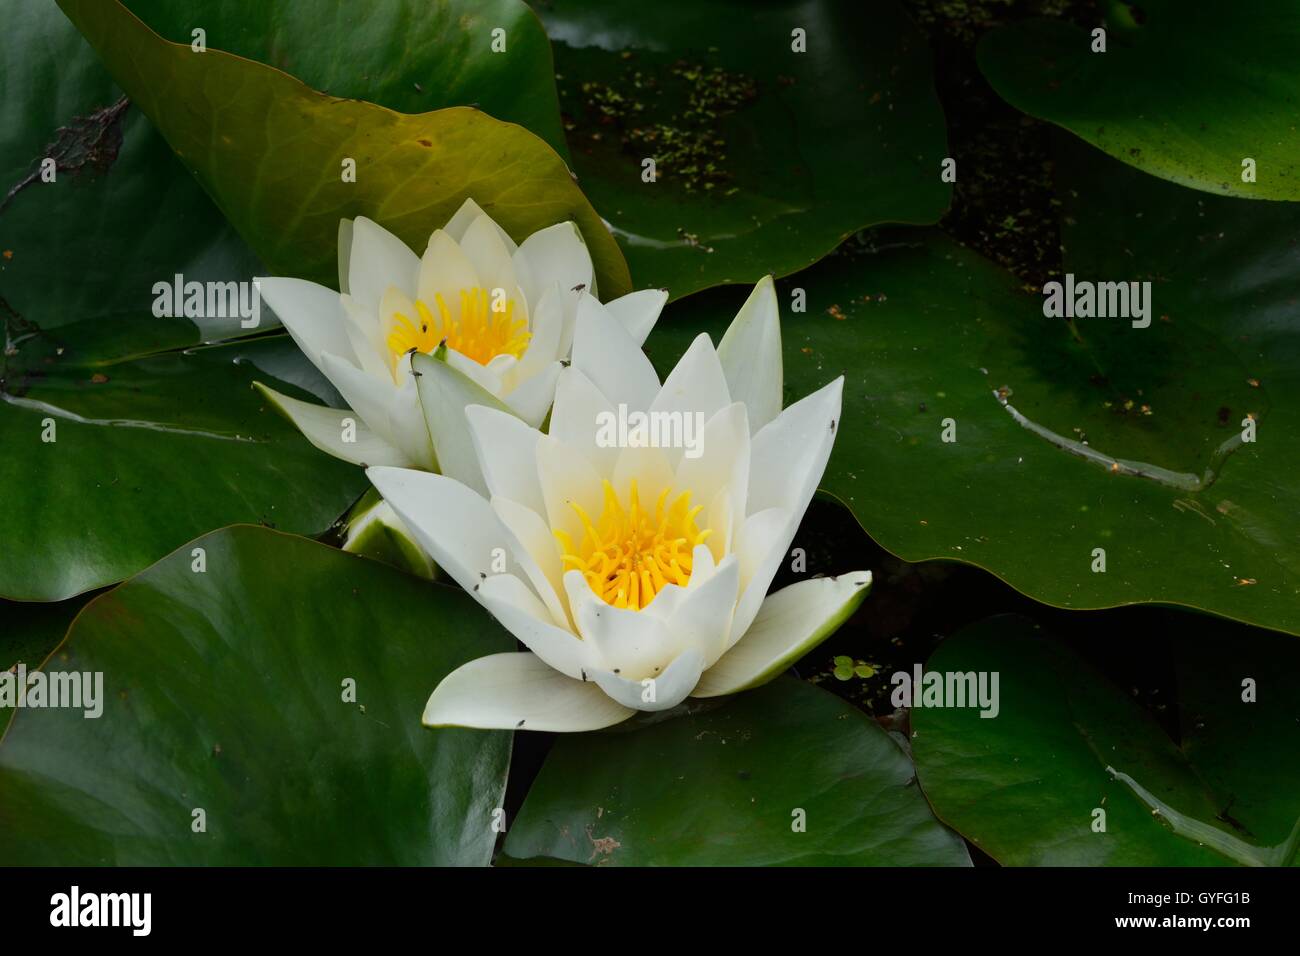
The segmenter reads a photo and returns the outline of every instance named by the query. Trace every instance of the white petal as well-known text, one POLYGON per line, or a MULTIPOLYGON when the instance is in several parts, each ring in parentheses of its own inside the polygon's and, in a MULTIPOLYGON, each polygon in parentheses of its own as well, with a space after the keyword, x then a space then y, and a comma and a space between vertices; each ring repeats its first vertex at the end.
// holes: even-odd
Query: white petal
POLYGON ((645 711, 657 711, 669 709, 682 702, 691 692, 699 681, 703 666, 703 657, 697 648, 686 648, 658 676, 636 680, 631 680, 607 671, 595 670, 590 675, 611 698, 627 707, 645 711), (653 696, 653 700, 645 700, 649 696, 653 696))
POLYGON ((329 353, 322 355, 322 370, 349 404, 372 430, 391 445, 401 450, 409 459, 420 467, 430 468, 434 466, 432 446, 423 423, 414 387, 399 388, 389 379, 375 377, 329 353))
POLYGON ((437 298, 440 294, 449 309, 458 305, 460 291, 483 285, 472 262, 456 241, 444 230, 435 230, 421 259, 417 295, 434 313, 438 315, 437 298))
POLYGON ((505 403, 524 421, 534 428, 540 427, 553 403, 556 384, 563 368, 559 361, 554 361, 531 377, 521 382, 505 396, 505 403))
POLYGON ((713 531, 704 545, 719 561, 724 556, 733 552, 735 539, 743 522, 743 516, 734 509, 729 488, 722 488, 715 495, 706 512, 706 526, 713 531))
POLYGON ((414 464, 405 455, 367 427, 351 409, 339 409, 307 403, 282 394, 256 381, 254 386, 289 419, 315 447, 333 456, 355 464, 408 467, 414 464), (356 441, 344 442, 344 434, 353 434, 356 441))
POLYGON ((545 604, 555 625, 577 633, 567 611, 568 604, 563 585, 563 569, 558 543, 540 515, 524 505, 496 494, 491 500, 491 506, 507 530, 513 535, 519 546, 515 556, 536 592, 545 604))
POLYGON ((592 296, 584 295, 578 302, 572 364, 585 374, 613 405, 624 404, 631 410, 647 411, 660 390, 659 381, 649 360, 624 328, 606 312, 603 306, 592 296))
POLYGON ((780 550, 780 541, 790 523, 791 515, 788 510, 781 508, 772 508, 747 516, 738 533, 735 552, 740 562, 740 586, 743 591, 754 578, 756 573, 770 555, 773 550, 780 550))
POLYGON ((448 348, 446 355, 446 363, 473 382, 485 391, 498 398, 502 395, 503 384, 499 375, 490 367, 483 365, 452 348, 448 348))
POLYGON ((465 408, 468 427, 487 492, 491 496, 499 495, 516 501, 540 515, 545 513, 545 505, 538 476, 537 445, 543 435, 510 413, 479 405, 472 405, 465 408))
POLYGON ((459 482, 442 475, 402 468, 372 467, 367 470, 367 476, 429 554, 466 590, 471 592, 489 575, 494 573, 494 552, 499 548, 508 550, 511 539, 487 501, 459 482))
POLYGON ((508 248, 502 238, 500 229, 490 217, 483 215, 470 224, 459 244, 462 250, 472 263, 482 286, 488 291, 489 306, 494 302, 498 288, 506 298, 519 299, 518 281, 511 257, 513 250, 508 248))
POLYGON ((661 289, 649 289, 631 293, 605 303, 606 310, 628 331, 631 338, 642 347, 654 327, 668 298, 668 291, 661 289))
POLYGON ((365 307, 347 294, 340 297, 345 317, 344 325, 346 334, 358 366, 369 374, 378 378, 393 379, 393 358, 385 340, 385 332, 375 311, 374 304, 365 307))
MULTIPOLYGON (((612 479, 613 488, 626 508, 630 502, 629 493, 632 481, 636 482, 641 506, 653 509, 662 490, 672 486, 674 473, 665 450, 651 447, 629 447, 620 449, 612 479)), ((675 498, 676 494, 670 494, 667 506, 675 498)))
POLYGON ((710 548, 705 544, 700 544, 695 546, 692 552, 692 571, 690 581, 690 585, 698 585, 711 578, 717 572, 717 564, 710 548))
POLYGON ((872 578, 868 570, 833 577, 812 579, 791 585, 767 597, 753 622, 742 638, 705 673, 692 694, 697 697, 713 697, 749 689, 771 680, 831 634, 850 617, 868 593, 872 578))
MULTIPOLYGON (((701 333, 695 339, 665 380, 661 389, 650 406, 651 412, 672 413, 695 416, 697 421, 704 422, 732 403, 721 365, 707 333, 701 333)), ((681 454, 671 456, 675 467, 681 454)))
POLYGON ((572 354, 578 307, 583 298, 589 294, 585 291, 567 291, 561 290, 561 307, 562 313, 561 333, 558 348, 558 354, 563 358, 570 358, 572 354))
MULTIPOLYGON (((685 601, 689 593, 689 587, 670 583, 659 590, 649 605, 642 609, 639 613, 655 617, 667 626, 671 620, 673 615, 685 601)), ((681 646, 685 646, 685 642, 679 642, 681 646)))
POLYGON ((562 370, 558 378, 548 433, 584 454, 601 475, 611 475, 618 457, 619 449, 616 441, 598 441, 602 422, 616 422, 616 412, 604 394, 578 369, 571 366, 562 370))
POLYGON ((490 358, 484 366, 503 383, 503 389, 493 394, 504 394, 504 383, 513 379, 516 373, 519 360, 516 356, 508 353, 500 353, 490 358))
MULTIPOLYGON (((391 284, 384 291, 379 301, 377 310, 378 320, 375 325, 378 335, 373 337, 383 345, 384 351, 390 351, 387 345, 387 339, 398 323, 398 315, 407 322, 417 326, 421 323, 421 318, 411 297, 396 286, 391 284)), ((352 311, 354 322, 359 324, 365 321, 366 303, 360 303, 360 309, 354 304, 352 311)))
POLYGON ((321 370, 338 390, 350 407, 356 411, 370 428, 394 446, 398 445, 394 432, 391 410, 397 388, 392 382, 368 374, 346 360, 327 352, 322 355, 321 370))
POLYGON ((595 661, 590 646, 565 627, 557 626, 544 604, 517 576, 507 573, 499 573, 487 577, 474 586, 474 594, 502 625, 552 668, 578 680, 595 661))
POLYGON ((771 508, 748 516, 737 535, 735 552, 739 560, 741 597, 738 602, 728 646, 733 645, 752 623, 798 527, 799 519, 783 508, 771 508))
POLYGON ((416 378, 410 374, 410 356, 401 359, 402 380, 391 406, 390 417, 397 446, 427 470, 439 470, 417 389, 416 378))
POLYGON ((275 277, 263 277, 255 280, 261 299, 273 310, 296 343, 313 365, 321 369, 321 353, 329 352, 351 360, 354 354, 345 329, 346 319, 339 295, 326 287, 302 279, 275 277))
POLYGON ((575 504, 586 512, 592 522, 598 521, 603 508, 604 496, 602 479, 584 455, 552 436, 546 435, 537 443, 538 474, 546 509, 545 514, 549 528, 567 533, 576 546, 582 541, 583 525, 574 508, 575 504))
POLYGON ((378 224, 365 217, 357 217, 352 224, 352 244, 349 256, 348 294, 360 303, 370 306, 377 306, 389 285, 395 286, 410 298, 416 295, 419 270, 419 259, 404 242, 378 224))
MULTIPOLYGON (((691 448, 682 455, 676 469, 674 487, 681 490, 691 489, 694 503, 711 506, 722 490, 728 491, 731 514, 745 514, 749 478, 751 445, 746 406, 737 402, 726 407, 709 418, 698 438, 698 456, 693 458, 691 448)), ((732 529, 711 526, 715 535, 731 537, 732 529)))
POLYGON ((562 356, 558 350, 564 321, 562 295, 557 284, 551 283, 542 293, 539 300, 530 303, 529 323, 530 339, 526 350, 520 361, 518 374, 521 380, 530 378, 548 365, 568 356, 562 356))
POLYGON ((412 369, 419 374, 416 380, 420 404, 441 472, 484 496, 488 493, 479 465, 466 415, 466 408, 471 405, 483 405, 509 414, 509 410, 493 395, 447 363, 431 356, 417 355, 412 357, 412 369))
POLYGON ((515 269, 522 279, 526 276, 541 288, 523 288, 530 302, 538 301, 543 290, 552 283, 558 284, 562 292, 569 292, 578 286, 591 290, 593 282, 593 264, 585 242, 575 223, 570 221, 556 224, 534 233, 525 239, 514 256, 517 263, 521 258, 527 262, 525 267, 515 269))
POLYGON ((667 625, 672 621, 673 617, 694 591, 700 589, 711 580, 719 570, 707 545, 700 544, 693 549, 693 568, 687 585, 666 584, 656 595, 652 601, 641 613, 656 616, 667 625))
POLYGON ((434 691, 425 708, 423 722, 427 727, 454 726, 494 729, 576 732, 597 730, 619 723, 635 713, 611 700, 596 684, 573 680, 555 671, 534 655, 526 653, 501 653, 473 660, 449 674, 434 691))
POLYGON ((748 511, 753 512, 771 507, 785 507, 800 521, 824 472, 833 444, 840 417, 843 376, 818 391, 796 402, 755 434, 752 442, 748 511))
MULTIPOLYGON (((473 223, 479 218, 487 215, 481 207, 471 198, 467 198, 446 225, 443 230, 459 243, 473 223)), ((498 226, 499 233, 503 242, 513 255, 516 248, 514 241, 505 230, 498 226)))
POLYGON ((676 640, 686 647, 693 647, 701 652, 706 667, 718 659, 728 646, 731 624, 739 593, 739 563, 735 555, 728 555, 717 567, 714 573, 697 586, 694 574, 682 600, 671 615, 668 625, 676 640))
POLYGON ((528 557, 488 503, 465 486, 445 476, 399 468, 372 467, 366 474, 427 553, 461 586, 493 614, 503 626, 551 666, 578 678, 590 651, 573 632, 555 626, 543 603, 513 573, 497 571, 500 548, 521 567, 528 557))
POLYGON ((781 413, 783 382, 783 373, 778 306, 772 276, 767 276, 757 284, 731 324, 718 347, 718 355, 725 373, 732 399, 744 402, 748 408, 751 431, 756 432, 781 413))
POLYGON ((684 647, 668 629, 663 619, 640 610, 614 607, 596 595, 580 571, 570 570, 564 574, 563 581, 576 627, 584 642, 591 647, 591 663, 626 678, 638 680, 659 675, 684 647))

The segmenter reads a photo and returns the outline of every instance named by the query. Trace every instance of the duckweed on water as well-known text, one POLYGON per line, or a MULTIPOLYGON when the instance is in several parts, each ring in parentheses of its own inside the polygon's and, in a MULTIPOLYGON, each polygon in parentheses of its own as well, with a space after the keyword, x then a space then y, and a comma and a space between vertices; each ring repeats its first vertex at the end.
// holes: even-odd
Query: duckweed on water
MULTIPOLYGON (((659 176, 682 187, 687 193, 732 194, 731 175, 727 169, 728 145, 718 121, 751 103, 759 93, 752 78, 717 67, 680 60, 671 65, 663 81, 645 71, 629 67, 616 83, 585 82, 580 87, 587 116, 599 126, 614 127, 623 151, 638 161, 653 156, 659 176), (660 120, 667 104, 682 104, 674 113, 660 120)), ((599 129, 589 134, 593 141, 600 141, 606 135, 599 129)))

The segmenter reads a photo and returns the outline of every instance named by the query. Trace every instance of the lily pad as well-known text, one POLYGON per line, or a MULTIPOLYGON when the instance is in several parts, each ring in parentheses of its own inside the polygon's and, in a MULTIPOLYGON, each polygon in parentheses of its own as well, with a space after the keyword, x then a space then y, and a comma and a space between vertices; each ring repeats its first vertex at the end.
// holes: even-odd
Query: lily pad
POLYGON ((890 736, 872 720, 837 697, 793 678, 783 677, 763 687, 691 713, 635 729, 559 737, 507 835, 505 853, 514 860, 541 858, 597 865, 971 865, 963 842, 936 821, 916 786, 912 763, 890 736))
POLYGON ((37 327, 48 330, 81 324, 77 339, 92 331, 114 357, 266 330, 273 325, 269 312, 256 330, 240 329, 239 320, 154 318, 155 282, 171 283, 178 272, 188 281, 250 280, 261 271, 260 264, 141 112, 130 105, 88 44, 52 2, 17 4, 7 11, 0 43, 4 96, 0 98, 0 318, 10 342, 37 327), (43 179, 42 161, 54 161, 43 179))
POLYGON ((1200 727, 1185 724, 1180 748, 1130 695, 1024 617, 1003 616, 973 625, 943 642, 924 667, 928 673, 998 675, 998 709, 991 719, 973 707, 927 706, 912 709, 913 747, 920 783, 939 816, 999 862, 1009 865, 1109 865, 1152 866, 1279 865, 1292 861, 1300 834, 1300 805, 1291 771, 1277 775, 1279 754, 1294 753, 1300 739, 1294 708, 1300 686, 1300 654, 1289 639, 1203 619, 1202 627, 1218 629, 1218 646, 1240 647, 1245 640, 1269 646, 1273 667, 1259 673, 1260 695, 1275 699, 1269 709, 1243 702, 1240 666, 1219 666, 1205 644, 1170 643, 1182 674, 1221 671, 1224 680, 1200 685, 1179 682, 1183 712, 1199 714, 1200 727), (1228 783, 1237 765, 1268 766, 1275 776, 1265 780, 1259 773, 1228 783), (1234 796, 1245 799, 1249 825, 1237 819, 1234 796), (1236 730, 1247 724, 1256 732, 1238 737, 1236 730), (1231 763, 1221 759, 1230 750, 1240 754, 1231 763))
POLYGON ((939 178, 947 152, 944 121, 931 78, 931 54, 921 33, 893 0, 766 2, 703 0, 691 4, 689 15, 667 16, 657 4, 610 5, 599 0, 554 0, 540 9, 554 48, 573 164, 586 195, 613 226, 639 287, 666 287, 675 298, 718 284, 756 281, 768 273, 784 275, 808 266, 862 227, 884 222, 934 223, 948 206, 951 187, 939 178), (646 159, 655 159, 654 182, 644 181, 646 159))
POLYGON ((523 0, 379 0, 362 5, 346 0, 297 0, 289 5, 249 0, 212 4, 197 0, 127 0, 126 7, 165 39, 189 46, 194 40, 193 30, 202 28, 207 46, 276 67, 315 89, 343 98, 365 100, 403 113, 420 113, 451 106, 475 106, 495 118, 525 126, 564 156, 565 152, 550 45, 539 20, 523 0))
POLYGON ((1179 708, 1182 748, 1237 835, 1260 844, 1277 844, 1287 837, 1300 815, 1300 762, 1278 756, 1300 750, 1300 648, 1287 638, 1200 618, 1181 622, 1181 628, 1170 630, 1170 650, 1179 692, 1179 708), (1246 704, 1242 698, 1248 680, 1253 686, 1254 701, 1246 704))
POLYGON ((626 264, 614 240, 574 182, 563 159, 534 134, 469 107, 455 107, 414 115, 397 113, 375 104, 323 95, 277 69, 209 47, 203 52, 162 39, 116 0, 59 0, 59 5, 93 45, 119 83, 156 126, 273 274, 298 276, 333 285, 337 276, 338 221, 364 215, 381 223, 414 248, 423 248, 431 232, 445 223, 469 196, 517 240, 558 221, 575 220, 589 246, 603 297, 616 297, 631 289, 626 264))
POLYGON ((1029 20, 997 29, 981 39, 977 52, 979 65, 994 89, 1017 109, 1061 126, 1122 161, 1147 172, 1196 189, 1256 199, 1300 200, 1300 65, 1295 54, 1300 42, 1300 8, 1287 0, 1268 0, 1235 10, 1216 5, 1160 0, 1116 2, 1107 5, 1105 52, 1095 52, 1093 32, 1058 20, 1029 20), (1251 161, 1249 181, 1243 181, 1247 160, 1251 161))
MULTIPOLYGON (((844 372, 844 415, 822 489, 843 502, 878 543, 909 562, 940 558, 979 565, 1040 602, 1079 609, 1149 602, 1173 603, 1300 635, 1300 442, 1300 336, 1294 305, 1300 290, 1300 207, 1289 203, 1244 202, 1184 190, 1088 151, 1071 160, 1064 238, 1067 270, 1086 282, 1151 281, 1150 326, 1136 329, 1129 318, 1047 318, 1042 290, 1028 290, 989 261, 933 232, 885 233, 865 255, 840 255, 786 283, 781 296, 787 403, 844 372), (793 312, 797 288, 806 293, 806 313, 793 312)), ((739 301, 715 296, 671 308, 647 344, 662 369, 701 328, 717 336, 739 301)))
POLYGON ((43 335, 24 344, 21 370, 12 369, 0 402, 0 496, 6 503, 6 544, 0 551, 0 596, 22 600, 57 601, 128 577, 199 533, 236 522, 260 522, 293 532, 321 533, 366 489, 362 471, 318 452, 252 389, 252 381, 274 375, 296 396, 309 394, 285 379, 311 383, 309 371, 294 374, 292 367, 309 365, 285 335, 187 352, 164 352, 118 363, 89 360, 74 342, 43 335))
POLYGON ((418 720, 430 687, 467 660, 514 644, 466 595, 303 539, 259 528, 234 527, 202 537, 86 607, 45 671, 103 673, 102 716, 88 719, 78 710, 19 708, 0 746, 0 863, 11 865, 389 865, 486 864, 494 844, 493 810, 502 804, 511 734, 421 729, 418 720), (206 569, 195 573, 198 548, 206 569))

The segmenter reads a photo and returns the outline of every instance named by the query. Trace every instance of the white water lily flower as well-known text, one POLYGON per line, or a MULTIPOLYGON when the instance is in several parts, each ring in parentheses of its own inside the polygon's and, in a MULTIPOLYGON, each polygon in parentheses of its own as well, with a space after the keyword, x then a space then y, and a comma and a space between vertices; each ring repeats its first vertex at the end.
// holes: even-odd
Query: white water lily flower
MULTIPOLYGON (((259 291, 305 354, 335 386, 351 408, 337 409, 313 405, 259 386, 316 447, 345 460, 364 465, 391 465, 439 470, 444 435, 452 446, 467 427, 463 421, 464 398, 490 403, 497 400, 530 425, 540 425, 551 405, 562 361, 570 354, 578 297, 594 289, 593 263, 576 224, 567 221, 538 231, 518 244, 472 200, 467 200, 444 228, 434 231, 421 257, 381 226, 365 218, 340 223, 339 293, 308 281, 291 278, 260 278, 259 291), (411 366, 415 354, 432 352, 446 342, 445 366, 455 407, 426 423, 411 366)), ((614 300, 605 306, 635 340, 645 341, 667 297, 662 290, 646 290, 614 300)), ((474 486, 480 483, 475 472, 458 473, 442 468, 474 486)))
POLYGON ((579 301, 572 364, 560 374, 548 435, 499 410, 472 406, 466 415, 487 488, 486 498, 448 477, 392 467, 371 467, 367 475, 433 558, 531 651, 495 654, 469 662, 445 678, 434 691, 423 714, 426 725, 584 732, 618 723, 640 710, 666 710, 686 698, 725 695, 764 683, 833 631, 863 599, 871 579, 869 571, 803 581, 766 595, 827 464, 840 412, 843 377, 781 411, 782 373, 776 297, 770 277, 757 286, 715 351, 707 334, 698 336, 662 385, 634 337, 588 296, 579 301), (607 425, 620 410, 702 415, 702 441, 695 447, 610 447, 607 425))

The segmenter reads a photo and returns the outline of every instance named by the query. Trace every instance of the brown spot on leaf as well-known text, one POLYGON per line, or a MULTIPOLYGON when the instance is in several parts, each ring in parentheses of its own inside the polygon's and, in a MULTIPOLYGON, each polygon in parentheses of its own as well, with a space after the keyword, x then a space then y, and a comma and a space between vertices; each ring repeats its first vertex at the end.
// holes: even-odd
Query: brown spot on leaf
POLYGON ((46 145, 29 174, 9 189, 0 204, 0 210, 4 209, 20 191, 40 180, 42 160, 54 159, 56 171, 76 174, 87 168, 100 173, 107 172, 117 158, 122 142, 121 120, 130 104, 126 97, 121 97, 116 103, 83 116, 77 116, 66 126, 59 128, 54 141, 46 145))
POLYGON ((593 846, 591 857, 588 862, 599 860, 602 863, 608 861, 615 850, 621 848, 621 844, 614 837, 605 837, 597 838, 592 835, 593 827, 589 825, 586 829, 586 833, 593 846))

